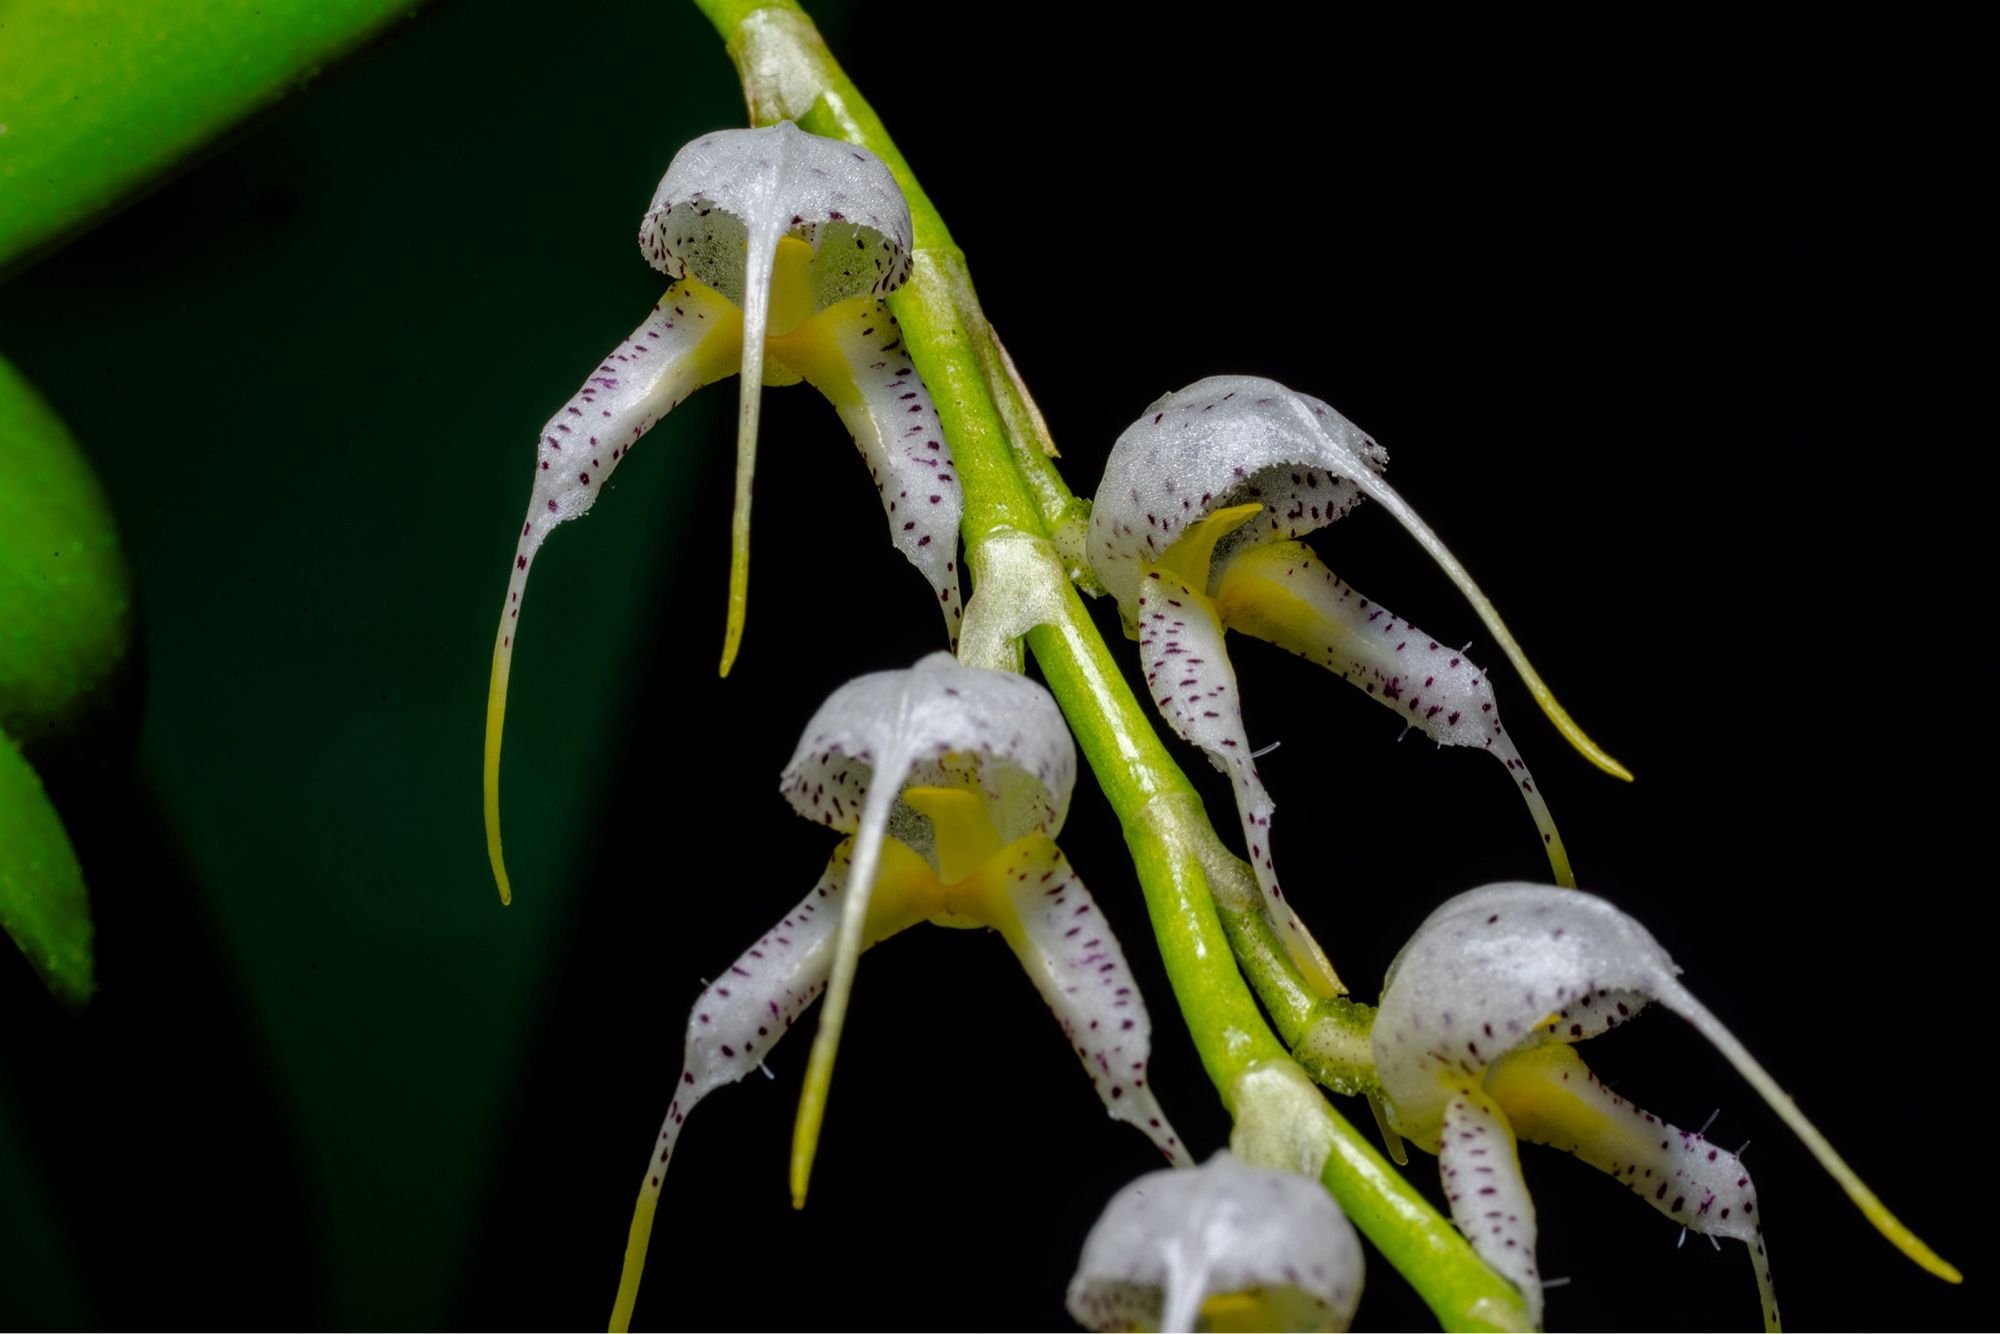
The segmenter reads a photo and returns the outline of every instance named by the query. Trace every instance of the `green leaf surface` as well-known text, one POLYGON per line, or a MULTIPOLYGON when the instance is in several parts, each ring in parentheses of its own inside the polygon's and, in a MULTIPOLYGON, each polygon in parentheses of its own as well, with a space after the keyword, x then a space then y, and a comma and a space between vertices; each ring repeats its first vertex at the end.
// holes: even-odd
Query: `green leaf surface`
POLYGON ((133 597, 129 573, 111 508, 92 470, 63 423, 18 372, 0 358, 0 727, 36 756, 92 727, 111 711, 117 684, 132 657, 133 597))
POLYGON ((0 735, 0 925, 8 932, 52 991, 67 1004, 81 1005, 93 992, 92 929, 88 901, 78 861, 60 819, 32 768, 9 739, 0 735))
POLYGON ((0 275, 131 199, 234 125, 306 85, 325 67, 416 11, 411 0, 178 0, 0 0, 0 275))

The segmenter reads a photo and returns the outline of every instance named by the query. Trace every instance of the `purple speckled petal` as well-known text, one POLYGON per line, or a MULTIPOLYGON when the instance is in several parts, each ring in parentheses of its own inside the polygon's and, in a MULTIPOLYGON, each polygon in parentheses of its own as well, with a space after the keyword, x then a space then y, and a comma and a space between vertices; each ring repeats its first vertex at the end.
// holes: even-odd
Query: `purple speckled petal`
POLYGON ((996 923, 1057 1018, 1112 1117, 1129 1122, 1148 1135, 1172 1163, 1184 1166, 1192 1161, 1160 1107, 1149 1084, 1150 1022, 1136 981, 1115 936, 1082 882, 1047 836, 1034 835, 1010 845, 1001 874, 1013 909, 1013 920, 996 923))
POLYGON ((1503 762, 1531 810, 1558 884, 1574 886, 1565 850, 1544 800, 1502 724, 1489 677, 1460 650, 1446 646, 1347 585, 1301 543, 1287 540, 1239 549, 1217 576, 1214 596, 1226 627, 1268 641, 1330 669, 1442 745, 1482 748, 1503 762))
POLYGON ((1319 1331, 1346 1330, 1361 1297, 1363 1260, 1359 1240, 1352 1226, 1321 1184, 1296 1174, 1246 1165, 1225 1150, 1200 1167, 1152 1172, 1129 1184, 1112 1199, 1090 1233, 1066 1298, 1070 1315, 1088 1330, 1193 1330, 1207 1299, 1245 1293, 1264 1322, 1243 1327, 1319 1331))
POLYGON ((893 543, 930 582, 955 651, 962 615, 957 559, 962 498, 951 455, 933 403, 904 346, 900 328, 885 304, 878 302, 848 302, 813 319, 792 337, 773 340, 772 357, 797 371, 833 402, 863 455, 884 506, 893 543))
POLYGON ((588 512, 614 469, 655 422, 697 388, 726 375, 734 368, 741 332, 739 312, 716 291, 691 278, 671 286, 643 324, 602 360, 583 386, 543 427, 536 449, 536 468, 529 507, 519 538, 495 645, 490 682, 485 751, 485 802, 489 855, 503 902, 512 898, 501 850, 498 815, 498 771, 506 695, 518 618, 532 561, 553 527, 588 512))
POLYGON ((1182 738, 1202 748, 1216 768, 1229 775, 1233 785, 1250 863, 1255 869, 1271 917, 1296 962, 1331 995, 1340 989, 1329 962, 1284 897, 1276 876, 1269 841, 1273 804, 1259 777, 1245 733, 1235 676, 1224 647, 1223 630, 1211 601, 1168 571, 1147 567, 1133 601, 1139 647, 1150 695, 1163 716, 1182 738))
POLYGON ((1701 1133, 1681 1130, 1606 1089, 1570 1045, 1545 1043, 1514 1051, 1492 1065, 1484 1085, 1520 1138, 1569 1152, 1613 1177, 1672 1220, 1695 1231, 1745 1242, 1755 1267, 1766 1328, 1778 1329, 1779 1319, 1767 1256, 1758 1221, 1756 1190, 1740 1157, 1708 1141, 1701 1133))
POLYGON ((1439 1157, 1440 1173, 1453 1221, 1483 1260, 1520 1290, 1532 1327, 1541 1327, 1543 1295, 1535 1258, 1537 1229, 1535 1210, 1522 1176, 1513 1134, 1506 1117, 1489 1097, 1474 1087, 1461 1087, 1451 1095, 1444 1109, 1439 1157))

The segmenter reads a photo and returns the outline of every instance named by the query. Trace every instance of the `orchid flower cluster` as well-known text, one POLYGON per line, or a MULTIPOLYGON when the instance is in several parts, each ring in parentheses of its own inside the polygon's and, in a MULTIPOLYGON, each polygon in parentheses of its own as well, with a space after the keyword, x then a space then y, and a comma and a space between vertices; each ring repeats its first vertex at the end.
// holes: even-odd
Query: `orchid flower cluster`
MULTIPOLYGON (((905 185, 862 141, 876 131, 857 115, 845 142, 807 133, 790 121, 698 138, 673 160, 640 226, 641 251, 673 284, 542 430, 493 657, 484 780, 490 855, 503 900, 511 896, 499 839, 498 760, 509 670, 529 568, 552 529, 585 513, 638 439, 687 394, 734 371, 740 375, 733 557, 721 670, 736 657, 746 616, 749 518, 761 388, 806 380, 832 401, 866 461, 897 547, 920 570, 945 621, 947 651, 842 686, 806 724, 779 787, 796 812, 839 837, 817 882, 699 995, 687 1024, 682 1070, 642 1177, 610 1325, 623 1330, 634 1317, 652 1226, 687 1117, 713 1092, 748 1075, 824 992, 797 1118, 790 1165, 793 1202, 803 1205, 857 964, 867 947, 921 924, 997 931, 1050 1008, 1110 1116, 1147 1134, 1170 1164, 1112 1199, 1085 1248, 1067 1304, 1088 1328, 1347 1328, 1362 1292, 1361 1247, 1334 1196, 1362 1188, 1342 1179, 1327 1103, 1284 1052, 1247 1059, 1220 1085, 1237 1133, 1201 1167, 1173 1126, 1147 1072, 1152 1026, 1124 949, 1058 844, 1075 778, 1074 705, 1018 673, 1020 641, 1054 625, 1073 631, 1075 594, 1058 535, 973 523, 950 435, 886 298, 923 268, 905 185), (979 586, 960 617, 960 530, 979 586)), ((1556 885, 1488 885, 1441 906, 1391 965, 1377 1011, 1345 1001, 1356 1043, 1353 1084, 1376 1098, 1386 1132, 1437 1155, 1450 1222, 1429 1253, 1461 1255, 1480 1297, 1461 1317, 1539 1326, 1535 1215, 1515 1146, 1523 1138, 1576 1154, 1690 1229, 1746 1243, 1768 1328, 1779 1319, 1753 1186, 1740 1158, 1636 1108, 1595 1080, 1574 1046, 1661 1001, 1718 1046, 1893 1242, 1937 1274, 1957 1275, 1889 1215, 1721 1023, 1696 1001, 1653 936, 1609 902, 1578 891, 1552 817, 1498 711, 1492 679, 1466 655, 1345 584, 1301 539, 1370 499, 1394 516, 1459 586, 1556 728, 1607 772, 1630 777, 1564 714, 1462 565, 1385 481, 1386 450, 1325 403, 1263 379, 1204 379, 1150 405, 1114 446, 1079 548, 1117 605, 1159 716, 1230 779, 1235 794, 1254 921, 1281 943, 1278 965, 1330 1003, 1345 990, 1278 876, 1269 796, 1248 743, 1225 633, 1259 638, 1325 666, 1437 742, 1493 753, 1530 809, 1556 885)), ((733 45, 758 109, 813 106, 796 85, 830 59, 785 12, 733 45)), ((1204 848, 1193 876, 1219 895, 1231 868, 1193 804, 1158 818, 1168 845, 1204 848)), ((1410 1194, 1406 1208, 1356 1214, 1386 1252, 1384 1229, 1421 1226, 1430 1206, 1410 1194)), ((1024 394, 1010 364, 987 384, 1018 406, 1024 394)), ((1119 873, 1090 866, 1101 888, 1119 873)))

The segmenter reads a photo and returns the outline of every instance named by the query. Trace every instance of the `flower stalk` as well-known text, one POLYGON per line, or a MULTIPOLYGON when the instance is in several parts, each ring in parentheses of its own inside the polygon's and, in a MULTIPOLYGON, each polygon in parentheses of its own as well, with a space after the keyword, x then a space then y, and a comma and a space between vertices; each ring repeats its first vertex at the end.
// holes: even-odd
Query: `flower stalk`
MULTIPOLYGON (((841 69, 798 4, 785 1, 696 0, 736 60, 754 123, 794 119, 803 129, 865 147, 890 167, 910 207, 914 230, 912 278, 890 300, 950 442, 963 491, 966 557, 978 578, 988 543, 1029 539, 1072 547, 1080 510, 1053 464, 1045 429, 982 313, 962 253, 873 110, 841 69)), ((1241 975, 1215 899, 1208 864, 1218 843, 1196 792, 1163 746, 1071 583, 1050 573, 1029 593, 1043 620, 1024 636, 1098 781, 1121 821, 1175 997, 1207 1073, 1238 1123, 1254 1118, 1244 1104, 1285 1083, 1250 1075, 1292 1063, 1291 1054, 1266 1023, 1241 975)), ((1320 1097, 1310 1110, 1328 1150, 1321 1178, 1346 1212, 1450 1328, 1524 1328, 1528 1320, 1516 1289, 1479 1260, 1455 1229, 1397 1174, 1361 1133, 1320 1097)), ((1268 958, 1251 951, 1245 966, 1260 970, 1268 958)), ((1275 977, 1259 990, 1283 991, 1286 979, 1275 977)), ((1298 1115, 1296 1101, 1278 1115, 1298 1115)))

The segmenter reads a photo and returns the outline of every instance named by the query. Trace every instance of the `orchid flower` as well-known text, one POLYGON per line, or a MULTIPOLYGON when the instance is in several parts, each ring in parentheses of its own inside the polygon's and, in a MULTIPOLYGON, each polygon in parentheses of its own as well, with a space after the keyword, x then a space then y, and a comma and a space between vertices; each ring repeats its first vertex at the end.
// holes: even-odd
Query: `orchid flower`
POLYGON ((1672 1219, 1697 1232, 1744 1241, 1752 1254, 1767 1329, 1779 1327, 1770 1271, 1756 1216, 1757 1194, 1739 1157, 1642 1110, 1605 1088, 1570 1045, 1619 1026, 1653 999, 1689 1020, 1757 1090, 1885 1237, 1925 1269, 1954 1283, 1960 1276, 1888 1211, 1738 1040, 1677 980, 1678 968, 1643 926, 1604 900, 1570 890, 1525 884, 1495 884, 1457 896, 1432 913, 1390 966, 1372 1036, 1374 1056, 1393 1128, 1437 1155, 1454 1221, 1484 1260, 1518 1286, 1538 1323, 1542 1290, 1535 1266, 1535 1217, 1515 1152, 1516 1136, 1563 1149, 1617 1178, 1672 1219))
POLYGON ((1043 688, 1018 675, 966 667, 937 652, 908 670, 866 675, 837 690, 814 716, 780 783, 799 814, 846 834, 814 889, 697 998, 688 1026, 683 1069, 635 1208, 612 1329, 629 1326, 663 1177, 686 1115, 713 1089, 748 1075, 823 989, 827 992, 798 1113, 790 1172, 794 1204, 802 1207, 856 961, 861 950, 920 922, 999 930, 1062 1025, 1111 1115, 1141 1128, 1173 1163, 1191 1161, 1147 1084, 1150 1023, 1125 957, 1090 895, 1052 840, 1063 824, 1075 775, 1075 748, 1055 703, 1043 688))
POLYGON ((956 540, 962 508, 951 456, 933 405, 882 297, 906 280, 912 265, 910 212, 887 166, 863 149, 805 133, 786 122, 765 129, 720 131, 690 142, 673 159, 640 226, 639 245, 652 266, 676 279, 645 321, 607 357, 544 427, 537 444, 534 482, 496 638, 487 714, 484 793, 489 856, 503 902, 512 898, 499 834, 498 771, 507 686, 521 601, 534 555, 554 527, 588 512, 611 473, 648 429, 694 390, 741 369, 730 593, 721 671, 726 677, 739 647, 747 605, 749 517, 762 386, 809 382, 832 402, 855 439, 886 509, 893 542, 931 583, 953 643, 961 615, 956 540))
POLYGON ((1371 695, 1442 745, 1479 747, 1497 755, 1515 777, 1539 829, 1557 880, 1573 884, 1559 835, 1518 751, 1501 726, 1486 674, 1466 657, 1372 602, 1334 575, 1298 538, 1343 517, 1366 497, 1386 507, 1464 592, 1553 723, 1590 760, 1619 777, 1631 776, 1578 729, 1536 674, 1492 606, 1436 535, 1379 475, 1388 457, 1383 447, 1324 403, 1262 378, 1212 377, 1158 399, 1114 444, 1094 505, 1088 536, 1089 563, 1118 603, 1128 636, 1139 640, 1152 697, 1169 724, 1231 777, 1250 855, 1274 918, 1296 960, 1311 974, 1326 973, 1323 958, 1283 899, 1268 841, 1273 803, 1257 774, 1223 640, 1226 628, 1253 635, 1321 664, 1371 695))
POLYGON ((1361 1295, 1363 1260, 1357 1233, 1327 1191, 1316 1181, 1292 1172, 1248 1165, 1222 1150, 1198 1168, 1152 1172, 1131 1183, 1113 1197, 1089 1235, 1066 1301, 1071 1316, 1088 1329, 1335 1331, 1348 1328, 1361 1295))

